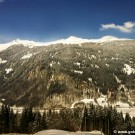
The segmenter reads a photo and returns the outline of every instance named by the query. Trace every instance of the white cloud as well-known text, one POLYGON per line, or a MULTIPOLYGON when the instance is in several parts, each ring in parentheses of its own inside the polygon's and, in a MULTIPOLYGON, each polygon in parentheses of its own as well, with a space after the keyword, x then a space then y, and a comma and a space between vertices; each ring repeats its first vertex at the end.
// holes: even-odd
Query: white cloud
POLYGON ((114 29, 118 30, 125 33, 131 33, 135 28, 135 22, 126 22, 122 25, 117 25, 113 23, 109 24, 102 24, 100 30, 114 29))

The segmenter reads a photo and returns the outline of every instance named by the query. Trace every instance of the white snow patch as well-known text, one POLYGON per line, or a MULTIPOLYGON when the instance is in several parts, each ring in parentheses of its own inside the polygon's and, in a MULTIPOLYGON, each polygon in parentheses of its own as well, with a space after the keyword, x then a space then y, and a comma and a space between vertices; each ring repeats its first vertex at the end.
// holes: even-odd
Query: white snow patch
POLYGON ((125 103, 123 103, 119 101, 120 102, 117 102, 114 104, 116 107, 127 108, 129 107, 129 104, 125 103))
POLYGON ((94 99, 84 99, 80 101, 86 104, 90 104, 97 105, 97 104, 94 99))
POLYGON ((0 64, 8 63, 7 62, 7 60, 2 60, 0 57, 0 64))
POLYGON ((7 99, 2 98, 1 101, 5 101, 7 99))
POLYGON ((117 83, 121 83, 122 81, 114 74, 113 74, 117 82, 117 83))
POLYGON ((54 64, 50 63, 50 67, 54 66, 52 65, 54 64))
POLYGON ((77 62, 75 63, 74 64, 80 67, 81 63, 77 62))
POLYGON ((14 70, 11 68, 7 68, 5 69, 6 73, 7 74, 8 74, 12 71, 14 70))
POLYGON ((92 65, 91 63, 91 67, 94 67, 93 63, 92 65))
POLYGON ((60 65, 60 62, 58 60, 57 64, 60 65))
POLYGON ((131 66, 127 64, 124 64, 125 67, 123 68, 124 74, 125 72, 128 76, 129 75, 133 73, 134 74, 135 73, 135 69, 133 68, 131 68, 131 66))
POLYGON ((9 46, 12 46, 8 43, 4 44, 0 44, 0 51, 6 50, 9 46))
POLYGON ((95 65, 95 68, 99 68, 99 66, 97 65, 95 65))
POLYGON ((33 56, 33 54, 29 53, 25 55, 20 59, 25 59, 29 58, 33 56))
POLYGON ((74 73, 83 74, 83 71, 75 70, 74 69, 74 73))
POLYGON ((49 129, 50 130, 46 130, 40 131, 34 134, 37 135, 104 135, 104 133, 100 131, 96 130, 94 130, 90 132, 86 131, 88 132, 83 131, 85 132, 80 131, 74 132, 65 131, 63 130, 49 129))
POLYGON ((49 64, 51 68, 53 65, 54 64, 56 63, 53 61, 49 64))
POLYGON ((90 135, 103 135, 105 134, 101 131, 95 130, 90 132, 89 131, 90 135))
POLYGON ((97 101, 99 105, 105 107, 103 106, 108 106, 107 99, 102 97, 103 98, 97 98, 97 101))
POLYGON ((92 82, 92 78, 88 78, 89 81, 92 82))
POLYGON ((106 63, 106 65, 105 63, 106 67, 109 67, 110 65, 106 63))
POLYGON ((97 59, 95 55, 91 55, 92 60, 93 59, 97 59))
POLYGON ((88 99, 86 98, 84 99, 83 99, 79 101, 74 102, 71 106, 71 108, 74 108, 77 103, 84 103, 85 105, 90 104, 104 106, 108 106, 108 104, 106 98, 97 98, 96 100, 92 98, 88 99), (97 102, 96 103, 96 101, 97 101, 97 102))
POLYGON ((128 114, 132 117, 135 117, 135 108, 134 107, 132 108, 129 107, 125 108, 116 108, 118 112, 122 112, 124 117, 125 117, 126 113, 130 113, 128 114))

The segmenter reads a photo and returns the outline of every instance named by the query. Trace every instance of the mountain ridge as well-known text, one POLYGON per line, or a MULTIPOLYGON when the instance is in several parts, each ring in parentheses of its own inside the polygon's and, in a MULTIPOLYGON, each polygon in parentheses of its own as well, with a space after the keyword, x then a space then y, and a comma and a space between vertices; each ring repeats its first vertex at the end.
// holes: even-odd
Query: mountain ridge
POLYGON ((23 106, 28 104, 34 106, 49 106, 54 105, 71 106, 71 104, 77 100, 81 100, 85 98, 95 98, 102 94, 109 94, 108 102, 115 102, 116 100, 130 103, 135 101, 134 95, 135 85, 135 76, 134 78, 135 70, 135 40, 120 40, 112 42, 92 43, 82 43, 81 46, 77 44, 57 44, 49 46, 41 46, 31 47, 22 45, 22 44, 10 46, 9 48, 0 52, 0 99, 6 99, 6 102, 11 105, 23 106))
POLYGON ((27 40, 23 40, 19 39, 13 40, 9 42, 4 44, 0 44, 0 51, 2 51, 13 45, 24 44, 22 45, 30 47, 39 46, 46 46, 56 44, 61 44, 59 43, 66 44, 74 44, 89 43, 97 43, 108 42, 117 41, 128 40, 132 40, 134 39, 119 38, 112 36, 105 36, 101 38, 97 39, 86 39, 80 38, 73 36, 71 36, 65 39, 62 39, 54 41, 48 42, 38 42, 27 40))

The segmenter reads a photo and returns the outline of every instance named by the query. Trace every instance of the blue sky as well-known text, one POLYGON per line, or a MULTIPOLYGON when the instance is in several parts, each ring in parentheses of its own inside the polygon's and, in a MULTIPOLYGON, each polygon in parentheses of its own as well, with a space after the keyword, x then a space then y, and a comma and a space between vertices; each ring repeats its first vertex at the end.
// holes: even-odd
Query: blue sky
POLYGON ((75 36, 85 38, 100 38, 107 35, 110 35, 118 37, 131 38, 135 38, 135 0, 0 0, 0 43, 4 43, 17 38, 22 39, 38 41, 50 41, 63 38, 66 38, 70 36, 75 36))

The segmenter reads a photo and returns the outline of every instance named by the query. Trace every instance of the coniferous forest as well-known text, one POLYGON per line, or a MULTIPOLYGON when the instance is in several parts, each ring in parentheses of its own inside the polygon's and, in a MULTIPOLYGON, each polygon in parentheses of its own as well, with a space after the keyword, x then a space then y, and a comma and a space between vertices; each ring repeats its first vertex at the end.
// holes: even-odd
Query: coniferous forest
POLYGON ((1 109, 0 110, 0 133, 23 133, 28 134, 35 133, 42 130, 49 129, 57 129, 69 131, 87 131, 98 130, 102 131, 106 135, 113 135, 117 133, 114 133, 115 130, 120 131, 134 131, 135 129, 135 117, 131 118, 128 113, 127 113, 124 117, 122 112, 117 112, 116 108, 108 107, 103 107, 90 105, 89 107, 85 107, 84 109, 77 108, 73 109, 61 109, 58 113, 58 111, 51 110, 51 109, 41 114, 40 111, 36 110, 36 112, 33 108, 29 107, 24 107, 22 113, 17 113, 19 112, 14 113, 12 109, 7 105, 2 105, 1 109))

